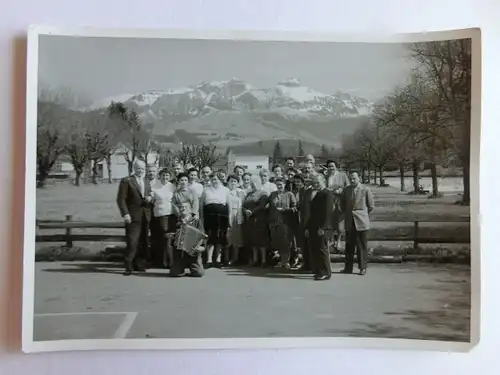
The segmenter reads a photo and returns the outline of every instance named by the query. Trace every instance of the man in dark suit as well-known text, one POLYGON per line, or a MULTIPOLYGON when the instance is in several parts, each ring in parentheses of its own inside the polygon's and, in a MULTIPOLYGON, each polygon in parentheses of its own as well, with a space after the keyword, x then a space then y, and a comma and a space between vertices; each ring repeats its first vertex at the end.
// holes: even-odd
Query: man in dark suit
POLYGON ((315 280, 327 280, 331 278, 330 256, 328 246, 328 239, 332 229, 333 201, 333 196, 331 191, 327 189, 324 175, 316 174, 311 179, 312 184, 310 192, 308 196, 308 210, 305 225, 305 235, 308 239, 312 258, 312 269, 315 280))
POLYGON ((350 185, 344 188, 341 198, 341 208, 345 215, 346 248, 345 267, 343 273, 353 273, 354 254, 356 250, 360 276, 366 274, 368 253, 367 240, 367 234, 370 227, 370 222, 369 215, 374 208, 374 201, 373 196, 370 190, 367 186, 361 184, 359 176, 355 171, 349 174, 350 185))
POLYGON ((144 262, 147 257, 148 248, 149 224, 151 217, 151 203, 152 201, 150 184, 145 179, 146 167, 144 162, 138 160, 134 165, 134 175, 123 178, 120 183, 117 196, 117 202, 120 212, 125 224, 127 243, 127 253, 125 257, 125 276, 131 275, 133 271, 141 272, 145 271, 144 262))
POLYGON ((299 247, 302 258, 301 271, 312 271, 311 262, 311 255, 309 241, 304 235, 306 229, 305 225, 306 219, 309 213, 309 197, 311 190, 305 186, 304 180, 302 176, 299 174, 294 176, 293 183, 293 190, 298 206, 298 211, 296 217, 296 228, 294 229, 297 246, 299 247))

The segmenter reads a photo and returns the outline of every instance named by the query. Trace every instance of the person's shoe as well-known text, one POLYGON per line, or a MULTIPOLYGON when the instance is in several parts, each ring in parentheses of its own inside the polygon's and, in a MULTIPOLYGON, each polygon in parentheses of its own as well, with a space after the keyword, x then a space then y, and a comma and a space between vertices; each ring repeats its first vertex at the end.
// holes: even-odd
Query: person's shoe
POLYGON ((359 275, 364 276, 362 275, 366 275, 367 270, 365 269, 360 269, 359 271, 359 275))
POLYGON ((124 276, 128 276, 132 275, 132 271, 130 270, 126 270, 123 274, 124 276))
POLYGON ((314 275, 314 280, 319 281, 329 280, 332 277, 328 275, 316 275, 315 277, 314 275))

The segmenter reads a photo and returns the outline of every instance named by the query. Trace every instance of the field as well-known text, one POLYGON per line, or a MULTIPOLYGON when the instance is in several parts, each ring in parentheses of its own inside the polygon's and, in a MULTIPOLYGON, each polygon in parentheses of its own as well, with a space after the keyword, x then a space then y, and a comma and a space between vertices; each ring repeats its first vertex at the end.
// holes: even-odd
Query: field
MULTIPOLYGON (((332 264, 334 275, 331 281, 317 284, 308 274, 249 268, 210 269, 202 279, 169 279, 165 270, 152 270, 126 279, 121 274, 123 265, 110 262, 36 262, 35 281, 34 341, 75 339, 246 337, 298 337, 302 336, 335 337, 383 337, 434 340, 468 341, 470 312, 470 267, 466 265, 442 264, 371 264, 365 277, 340 275, 341 264, 332 264)), ((377 208, 373 215, 373 233, 381 232, 396 236, 411 235, 413 223, 402 223, 401 220, 440 220, 444 222, 423 223, 420 236, 433 237, 453 236, 467 243, 470 235, 469 223, 445 223, 458 217, 469 217, 469 208, 454 204, 460 198, 452 193, 436 199, 404 195, 391 187, 381 188, 373 187, 377 208)), ((77 188, 65 182, 37 191, 37 219, 64 220, 64 215, 73 215, 74 221, 120 221, 115 199, 118 184, 86 185, 77 188)), ((370 247, 386 248, 408 246, 412 243, 376 243, 370 240, 370 247)), ((104 249, 104 243, 81 243, 86 247, 98 252, 104 249)), ((37 246, 39 250, 51 244, 44 243, 37 246)), ((108 234, 113 230, 92 230, 108 234)), ((468 245, 453 245, 468 248, 468 245)))
MULTIPOLYGON (((470 226, 469 222, 459 223, 447 223, 461 217, 465 218, 469 216, 469 208, 454 203, 461 197, 450 192, 443 197, 434 199, 430 199, 425 196, 410 196, 400 192, 391 186, 382 188, 374 186, 373 190, 376 202, 376 208, 373 214, 373 228, 370 232, 371 238, 383 232, 384 236, 405 237, 411 237, 413 230, 412 220, 424 221, 419 224, 419 236, 429 238, 450 238, 459 239, 466 244, 470 241, 470 226), (425 220, 435 221, 428 224, 425 220)), ((121 219, 116 204, 117 184, 85 185, 76 187, 67 182, 60 182, 56 184, 37 191, 37 219, 46 220, 64 220, 65 215, 72 215, 72 219, 76 221, 107 222, 113 221, 118 223, 121 219)), ((370 241, 371 248, 384 247, 391 248, 411 245, 410 241, 406 242, 383 242, 370 241)), ((120 234, 124 232, 116 229, 85 229, 73 231, 75 233, 101 233, 120 234)), ((79 245, 99 251, 104 249, 104 245, 100 243, 84 243, 79 245)), ((62 230, 42 230, 42 234, 62 234, 62 230)), ((446 245, 451 248, 469 248, 463 245, 446 245)), ((37 244, 37 249, 46 248, 48 244, 37 244)))

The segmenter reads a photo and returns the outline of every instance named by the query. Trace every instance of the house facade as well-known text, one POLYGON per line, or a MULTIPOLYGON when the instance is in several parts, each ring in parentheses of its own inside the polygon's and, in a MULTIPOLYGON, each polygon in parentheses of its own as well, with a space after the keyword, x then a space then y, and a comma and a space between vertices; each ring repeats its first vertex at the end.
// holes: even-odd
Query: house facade
POLYGON ((270 169, 270 159, 268 155, 246 155, 242 153, 234 153, 231 149, 227 153, 228 164, 227 167, 229 174, 233 171, 236 166, 241 166, 248 172, 253 174, 257 174, 263 169, 270 169))

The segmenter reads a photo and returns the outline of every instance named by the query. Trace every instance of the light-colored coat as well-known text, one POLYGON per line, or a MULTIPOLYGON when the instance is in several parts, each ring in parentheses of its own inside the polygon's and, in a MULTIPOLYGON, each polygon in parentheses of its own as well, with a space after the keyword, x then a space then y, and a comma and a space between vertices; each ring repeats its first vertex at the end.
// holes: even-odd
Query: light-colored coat
POLYGON ((229 213, 229 226, 237 225, 241 225, 244 221, 243 210, 243 202, 245 198, 246 194, 242 189, 239 188, 233 191, 229 191, 228 203, 229 213))
POLYGON ((366 185, 359 184, 355 194, 354 193, 355 186, 350 185, 345 188, 341 197, 341 208, 345 215, 345 231, 350 231, 352 223, 354 221, 356 231, 365 231, 370 229, 370 222, 369 215, 375 207, 373 195, 370 189, 366 185))
POLYGON ((326 176, 327 188, 331 190, 335 190, 339 188, 343 189, 347 186, 349 185, 349 180, 346 174, 342 172, 338 171, 336 171, 333 175, 329 176, 326 176))

